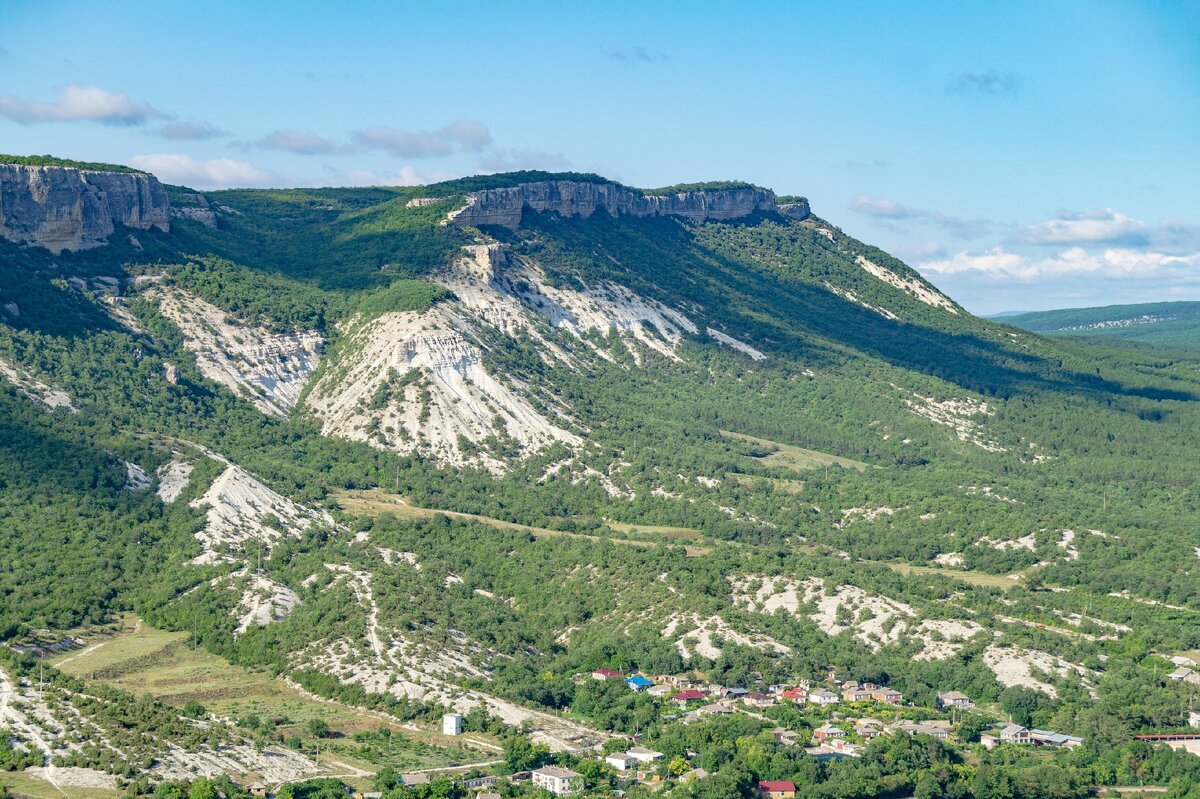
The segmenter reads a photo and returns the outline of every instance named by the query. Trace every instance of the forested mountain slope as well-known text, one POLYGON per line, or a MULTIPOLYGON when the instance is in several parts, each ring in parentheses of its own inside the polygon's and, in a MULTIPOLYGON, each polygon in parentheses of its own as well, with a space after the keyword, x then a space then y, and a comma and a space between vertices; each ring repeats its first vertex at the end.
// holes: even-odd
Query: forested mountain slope
POLYGON ((1118 349, 1041 336, 973 317, 902 263, 813 215, 806 202, 740 183, 639 191, 594 176, 513 173, 412 188, 197 192, 169 186, 170 230, 115 228, 105 245, 78 252, 0 240, 0 447, 0 548, 0 638, 15 645, 128 610, 239 664, 273 668, 321 694, 402 713, 419 701, 487 711, 516 725, 527 718, 556 749, 602 729, 645 729, 662 721, 650 704, 595 701, 570 675, 605 665, 662 673, 698 666, 713 680, 877 679, 927 702, 949 686, 994 703, 1012 685, 1036 689, 1036 722, 1068 730, 1110 725, 1117 746, 1139 731, 1183 724, 1182 687, 1163 681, 1156 652, 1200 648, 1197 510, 1200 361, 1186 354, 1118 349), (538 715, 566 706, 583 715, 577 726, 538 715))
POLYGON ((1031 331, 1061 336, 1109 338, 1179 348, 1193 349, 1200 345, 1200 302, 1166 302, 1055 310, 1011 315, 997 320, 1031 331))

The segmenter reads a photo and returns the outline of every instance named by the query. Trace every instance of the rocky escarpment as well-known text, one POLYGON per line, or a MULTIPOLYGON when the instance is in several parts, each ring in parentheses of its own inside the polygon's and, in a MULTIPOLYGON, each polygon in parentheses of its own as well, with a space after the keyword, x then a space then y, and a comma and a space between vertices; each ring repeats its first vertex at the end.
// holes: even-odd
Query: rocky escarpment
POLYGON ((154 176, 140 173, 84 170, 70 167, 0 164, 0 236, 17 243, 42 245, 56 254, 66 250, 80 250, 104 245, 118 223, 130 228, 167 230, 169 225, 169 205, 164 188, 154 176))
MULTIPOLYGON (((611 215, 644 217, 666 215, 685 217, 696 221, 741 219, 756 212, 780 212, 773 191, 751 186, 689 191, 656 195, 647 195, 616 184, 572 181, 542 181, 474 192, 468 195, 466 206, 449 214, 448 221, 461 226, 497 225, 516 228, 525 209, 540 212, 550 211, 566 216, 588 217, 602 209, 611 215)), ((807 202, 800 217, 798 203, 788 214, 800 218, 807 215, 807 202)))

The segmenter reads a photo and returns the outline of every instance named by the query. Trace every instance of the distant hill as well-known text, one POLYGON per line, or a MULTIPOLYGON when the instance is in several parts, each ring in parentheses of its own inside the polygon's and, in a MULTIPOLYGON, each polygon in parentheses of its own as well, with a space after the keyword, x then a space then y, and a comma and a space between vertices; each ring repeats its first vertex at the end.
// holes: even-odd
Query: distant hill
POLYGON ((1065 309, 1009 315, 998 315, 991 317, 1034 332, 1056 335, 1083 337, 1101 336, 1174 347, 1200 347, 1200 302, 1164 302, 1085 308, 1065 309))

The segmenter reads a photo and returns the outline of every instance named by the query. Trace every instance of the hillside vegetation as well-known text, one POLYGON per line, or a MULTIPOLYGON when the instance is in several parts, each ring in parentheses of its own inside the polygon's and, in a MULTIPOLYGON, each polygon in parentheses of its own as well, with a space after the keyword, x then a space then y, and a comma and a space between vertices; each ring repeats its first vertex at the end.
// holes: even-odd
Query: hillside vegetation
MULTIPOLYGON (((1187 759, 1133 740, 1134 734, 1183 728, 1196 686, 1167 679, 1169 653, 1199 649, 1200 359, 1187 351, 1117 347, 1044 336, 973 317, 904 264, 822 220, 761 212, 729 222, 526 213, 517 229, 464 229, 443 221, 472 191, 550 177, 518 172, 415 188, 196 191, 172 186, 172 200, 214 211, 96 249, 61 255, 0 243, 0 627, 10 658, 0 663, 29 705, 51 700, 39 728, 23 710, 14 753, 156 782, 180 779, 140 726, 117 746, 148 763, 128 773, 111 751, 89 745, 68 704, 112 732, 142 692, 151 718, 194 755, 239 746, 241 774, 260 773, 254 745, 285 746, 297 774, 322 775, 305 760, 316 747, 290 722, 249 718, 236 730, 179 720, 187 702, 145 676, 155 668, 187 671, 186 646, 203 652, 206 666, 260 688, 278 676, 311 701, 371 712, 389 733, 346 727, 340 753, 379 772, 390 797, 403 798, 384 765, 462 761, 462 753, 384 740, 455 706, 502 748, 510 769, 551 760, 585 770, 588 748, 630 734, 714 772, 711 793, 667 779, 672 796, 751 796, 756 779, 798 779, 812 796, 1082 797, 1090 786, 1200 778, 1187 759), (965 691, 979 707, 952 744, 904 736, 875 744, 860 760, 824 763, 775 745, 771 727, 816 728, 828 712, 785 708, 682 727, 673 704, 585 676, 600 667, 657 675, 694 671, 721 685, 824 684, 833 677, 889 684, 929 715, 939 691, 965 691), (36 686, 34 653, 129 614, 142 618, 158 648, 92 680, 65 662, 49 697, 36 686), (971 743, 991 723, 1007 718, 1085 738, 1082 750, 986 753, 971 743)), ((220 710, 258 716, 236 697, 218 696, 220 710)))

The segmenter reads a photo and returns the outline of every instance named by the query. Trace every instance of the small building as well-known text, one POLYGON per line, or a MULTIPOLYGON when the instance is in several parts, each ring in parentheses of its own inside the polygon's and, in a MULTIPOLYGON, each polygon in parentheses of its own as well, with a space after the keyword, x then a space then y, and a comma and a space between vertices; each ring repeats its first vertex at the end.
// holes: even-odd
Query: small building
POLYGON ((1187 667, 1182 666, 1166 676, 1173 681, 1193 684, 1200 684, 1200 674, 1192 669, 1187 667))
POLYGON ((532 771, 531 779, 534 786, 543 788, 556 795, 561 796, 575 795, 583 790, 583 781, 581 775, 571 770, 554 766, 544 766, 532 771))
POLYGON ((1009 724, 997 732, 987 733, 982 734, 980 739, 985 748, 992 749, 997 745, 1007 743, 1025 745, 1033 743, 1030 732, 1027 728, 1016 724, 1009 724))
POLYGON ((1197 665, 1193 658, 1183 655, 1174 655, 1168 659, 1176 666, 1186 666, 1191 667, 1197 665))
POLYGON ((655 685, 652 681, 641 675, 635 675, 625 680, 628 687, 632 690, 641 692, 655 685))
POLYGON ((777 700, 772 694, 759 691, 747 693, 742 699, 744 704, 754 707, 763 708, 767 708, 773 706, 777 700))
POLYGON ((973 702, 963 693, 956 691, 938 693, 936 701, 938 707, 943 710, 965 710, 974 707, 973 702))
POLYGON ((1037 729, 1030 729, 1029 735, 1032 742, 1039 745, 1059 747, 1072 748, 1082 745, 1083 739, 1078 737, 1056 732, 1037 729))
POLYGON ((663 758, 663 753, 641 747, 632 747, 626 754, 642 763, 649 763, 654 762, 663 758))
POLYGON ((841 697, 843 701, 850 702, 856 702, 869 701, 872 697, 872 690, 856 684, 852 687, 843 687, 841 697))
POLYGON ((899 692, 886 687, 880 687, 872 690, 871 698, 879 702, 896 705, 900 704, 904 696, 899 692))
POLYGON ((475 799, 503 799, 499 793, 491 792, 487 792, 485 793, 481 793, 476 796, 475 799))
POLYGON ((928 723, 905 721, 894 723, 890 728, 891 731, 898 734, 906 734, 910 736, 921 735, 926 735, 941 740, 946 740, 949 736, 949 729, 945 726, 932 724, 928 723))
POLYGON ((591 674, 592 679, 599 681, 604 681, 608 679, 623 676, 620 672, 607 668, 595 669, 591 674))
POLYGON ((488 788, 493 787, 497 784, 498 778, 493 775, 486 775, 467 779, 460 781, 460 785, 468 790, 477 790, 483 788, 488 788))
POLYGON ((678 778, 679 783, 686 784, 698 780, 703 779, 709 776, 709 772, 702 768, 695 768, 686 772, 678 778))
POLYGON ((800 737, 799 733, 789 729, 781 727, 778 727, 773 730, 773 735, 776 743, 785 746, 794 746, 798 745, 800 737))
POLYGON ((781 696, 785 700, 801 704, 806 703, 808 694, 805 689, 797 687, 795 688, 788 689, 782 692, 781 696))
POLYGON ((401 774, 401 780, 404 786, 417 786, 430 784, 430 774, 422 772, 410 772, 401 774))
POLYGON ((732 687, 726 688, 719 692, 725 697, 731 699, 739 699, 749 694, 748 690, 739 686, 732 687))
POLYGON ((758 785, 760 796, 764 799, 794 799, 796 792, 796 788, 794 782, 785 780, 771 780, 767 781, 760 781, 758 785))
POLYGON ((873 719, 860 719, 855 722, 855 733, 863 740, 869 740, 883 735, 882 723, 873 719))
POLYGON ((1188 722, 1189 726, 1193 727, 1200 728, 1200 711, 1190 711, 1188 717, 1188 722))
POLYGON ((814 740, 823 743, 831 739, 841 738, 846 735, 845 731, 831 724, 826 724, 819 727, 814 730, 812 736, 814 740))
POLYGON ((443 735, 452 736, 462 735, 463 729, 464 716, 459 713, 448 713, 443 715, 442 726, 443 735))
POLYGON ((808 693, 807 702, 818 705, 829 705, 838 703, 839 699, 838 695, 825 689, 818 689, 808 693))
POLYGON ((725 703, 718 702, 705 705, 698 708, 696 712, 698 716, 731 714, 734 710, 725 703))
POLYGON ((674 692, 674 687, 668 684, 657 684, 649 687, 646 691, 647 695, 658 697, 664 697, 674 692))
POLYGON ((702 691, 695 689, 689 689, 676 692, 669 698, 682 708, 686 706, 688 702, 706 700, 706 696, 702 691))
POLYGON ((605 759, 606 764, 610 765, 619 772, 625 772, 636 766, 640 762, 626 751, 621 753, 615 753, 608 755, 605 759))
POLYGON ((257 797, 264 797, 267 792, 266 786, 260 782, 254 782, 247 786, 246 786, 251 795, 257 797))

